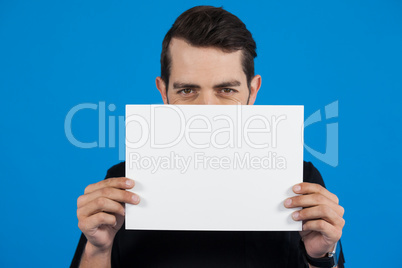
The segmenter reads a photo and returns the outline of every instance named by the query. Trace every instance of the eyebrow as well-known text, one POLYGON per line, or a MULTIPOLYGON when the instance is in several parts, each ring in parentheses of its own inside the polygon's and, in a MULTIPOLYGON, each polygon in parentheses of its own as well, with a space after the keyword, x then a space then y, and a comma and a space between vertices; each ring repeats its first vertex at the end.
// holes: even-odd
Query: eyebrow
MULTIPOLYGON (((225 81, 220 83, 213 86, 215 88, 234 87, 240 86, 242 84, 237 80, 231 80, 229 81, 225 81)), ((202 88, 199 85, 191 83, 175 82, 173 84, 173 89, 188 88, 195 88, 197 89, 202 88)))

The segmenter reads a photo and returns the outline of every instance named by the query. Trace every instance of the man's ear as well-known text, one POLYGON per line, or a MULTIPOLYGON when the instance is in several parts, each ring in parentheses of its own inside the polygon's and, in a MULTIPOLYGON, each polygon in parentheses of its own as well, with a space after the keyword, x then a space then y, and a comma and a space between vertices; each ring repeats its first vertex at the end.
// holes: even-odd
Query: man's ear
POLYGON ((166 85, 162 78, 158 76, 155 81, 156 85, 157 88, 160 93, 163 100, 164 104, 168 104, 168 101, 166 89, 166 85))
POLYGON ((262 79, 260 75, 255 75, 252 79, 250 85, 250 93, 248 105, 253 105, 255 102, 257 95, 258 92, 261 86, 262 79))

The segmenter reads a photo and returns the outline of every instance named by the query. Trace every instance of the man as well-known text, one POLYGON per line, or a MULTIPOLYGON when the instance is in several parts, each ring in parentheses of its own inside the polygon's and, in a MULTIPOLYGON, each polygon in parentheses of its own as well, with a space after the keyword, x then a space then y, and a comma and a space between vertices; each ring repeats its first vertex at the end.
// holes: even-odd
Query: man
MULTIPOLYGON (((301 210, 292 214, 293 220, 303 221, 303 232, 281 232, 197 231, 164 231, 124 230, 124 203, 136 204, 140 203, 140 196, 124 190, 136 187, 133 178, 125 178, 125 162, 109 168, 105 180, 89 185, 77 201, 78 227, 83 231, 71 267, 267 267, 308 267, 306 259, 315 264, 314 259, 325 260, 340 239, 344 222, 343 216, 344 210, 339 204, 337 197, 325 189, 321 176, 311 163, 304 163, 304 182, 294 186, 293 191, 298 195, 285 201, 284 206, 288 208, 303 207, 301 210)), ((206 6, 199 6, 190 9, 180 15, 166 35, 162 45, 161 64, 161 77, 156 77, 156 85, 165 104, 232 104, 253 105, 261 85, 261 76, 254 74, 254 62, 256 46, 251 34, 237 17, 221 8, 206 6)), ((342 253, 338 267, 343 267, 343 255, 342 253)))

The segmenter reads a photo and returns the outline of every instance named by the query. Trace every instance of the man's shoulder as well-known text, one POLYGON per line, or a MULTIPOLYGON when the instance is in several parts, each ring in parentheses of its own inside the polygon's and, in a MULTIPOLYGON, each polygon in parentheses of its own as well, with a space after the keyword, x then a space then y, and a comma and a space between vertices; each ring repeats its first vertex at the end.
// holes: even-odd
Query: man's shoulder
POLYGON ((111 167, 107 170, 106 178, 104 179, 115 177, 125 177, 125 161, 123 161, 111 167))
POLYGON ((325 187, 325 185, 321 175, 317 168, 310 162, 303 161, 303 180, 304 182, 317 183, 325 187))

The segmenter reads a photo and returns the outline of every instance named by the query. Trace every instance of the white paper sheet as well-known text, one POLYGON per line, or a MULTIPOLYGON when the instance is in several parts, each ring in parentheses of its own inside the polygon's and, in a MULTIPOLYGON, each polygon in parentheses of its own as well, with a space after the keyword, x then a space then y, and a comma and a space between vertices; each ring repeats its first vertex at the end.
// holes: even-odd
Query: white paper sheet
POLYGON ((126 177, 135 180, 136 186, 131 190, 141 197, 140 205, 126 204, 126 229, 171 230, 301 230, 301 223, 293 220, 290 214, 297 209, 288 209, 283 206, 285 198, 296 195, 291 190, 292 186, 303 181, 303 106, 276 106, 256 105, 252 106, 232 105, 126 105, 126 177))

